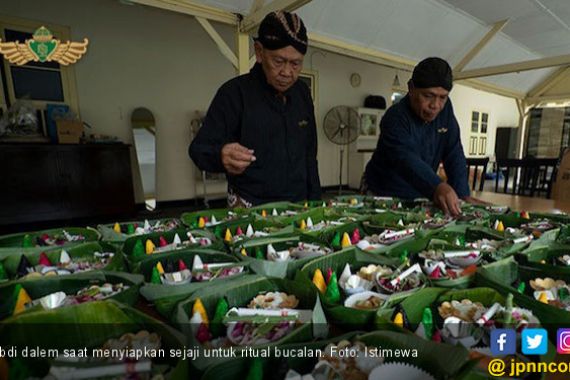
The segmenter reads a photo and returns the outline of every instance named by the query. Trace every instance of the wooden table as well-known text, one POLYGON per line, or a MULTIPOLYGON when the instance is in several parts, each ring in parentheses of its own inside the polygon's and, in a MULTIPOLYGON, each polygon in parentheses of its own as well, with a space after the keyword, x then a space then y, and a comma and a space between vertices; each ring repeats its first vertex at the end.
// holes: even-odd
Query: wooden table
POLYGON ((493 204, 507 206, 516 211, 524 211, 547 212, 554 213, 561 212, 570 213, 570 202, 557 200, 531 197, 514 195, 484 191, 474 191, 471 196, 493 204))

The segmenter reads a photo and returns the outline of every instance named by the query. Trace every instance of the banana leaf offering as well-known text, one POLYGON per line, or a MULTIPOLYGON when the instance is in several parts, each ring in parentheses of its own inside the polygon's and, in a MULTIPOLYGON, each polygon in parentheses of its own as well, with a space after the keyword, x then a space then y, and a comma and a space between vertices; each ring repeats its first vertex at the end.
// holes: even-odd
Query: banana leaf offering
POLYGON ((495 259, 505 258, 523 250, 533 243, 534 237, 530 234, 512 234, 508 229, 505 231, 498 231, 490 227, 460 224, 446 228, 434 236, 434 241, 429 243, 433 248, 450 249, 456 249, 462 247, 479 250, 491 256, 495 259), (436 241, 443 243, 438 247, 436 241), (448 243, 441 242, 443 240, 448 243))
POLYGON ((363 219, 363 215, 356 214, 348 212, 344 213, 338 209, 318 207, 299 215, 292 220, 292 222, 297 232, 319 237, 322 232, 329 230, 347 223, 356 222, 363 219))
POLYGON ((187 298, 196 291, 214 284, 223 283, 242 277, 250 272, 248 264, 230 255, 216 251, 201 250, 192 252, 176 252, 169 255, 165 262, 159 257, 151 257, 139 263, 139 271, 144 275, 146 282, 141 289, 141 293, 146 300, 153 304, 157 311, 168 319, 172 319, 172 313, 177 303, 187 298), (191 274, 187 280, 187 272, 191 274), (187 268, 180 270, 181 266, 187 268), (160 264, 160 269, 156 267, 160 264), (160 274, 161 270, 165 272, 160 274))
POLYGON ((0 275, 0 284, 3 276, 5 281, 15 280, 22 281, 30 280, 57 275, 67 275, 83 273, 93 270, 126 271, 126 265, 124 255, 115 247, 107 243, 87 242, 64 248, 50 248, 41 252, 25 253, 19 252, 0 260, 0 271, 4 270, 5 276, 0 275))
POLYGON ((368 254, 352 248, 348 248, 325 257, 318 258, 303 266, 297 276, 295 281, 303 281, 319 291, 327 317, 333 323, 344 327, 348 330, 361 329, 366 329, 371 327, 376 310, 397 301, 400 297, 379 293, 375 287, 377 277, 387 273, 393 273, 400 263, 398 259, 368 254))
POLYGON ((298 279, 306 282, 311 281, 315 289, 319 291, 327 312, 335 323, 343 325, 352 330, 354 324, 359 328, 368 328, 373 318, 373 313, 378 309, 388 307, 398 302, 429 284, 418 263, 411 266, 406 258, 401 264, 398 260, 380 256, 376 256, 353 250, 347 249, 325 258, 319 259, 303 267, 298 279))
POLYGON ((122 249, 126 255, 128 260, 136 265, 136 263, 142 261, 150 255, 163 255, 182 250, 208 249, 219 250, 223 250, 223 243, 216 238, 212 233, 206 230, 193 230, 180 229, 162 233, 155 233, 128 238, 125 242, 122 249))
POLYGON ((517 261, 517 262, 524 266, 538 268, 547 271, 554 267, 566 268, 570 269, 570 246, 564 246, 555 244, 547 248, 534 250, 524 251, 514 257, 517 261))
POLYGON ((294 235, 287 236, 264 238, 243 241, 233 248, 233 255, 246 262, 255 273, 268 276, 282 278, 293 278, 297 270, 307 263, 317 258, 331 254, 334 251, 326 245, 310 237, 294 235))
POLYGON ((508 232, 514 235, 527 235, 531 234, 536 238, 538 238, 547 231, 559 228, 561 224, 555 216, 550 216, 543 214, 530 213, 525 211, 521 212, 513 212, 501 215, 492 215, 490 219, 490 225, 497 230, 499 226, 504 228, 508 232))
POLYGON ((557 328, 563 325, 570 325, 570 313, 567 305, 570 303, 566 294, 570 272, 569 268, 561 267, 534 265, 530 266, 518 264, 513 257, 486 265, 479 269, 476 280, 477 285, 492 287, 502 294, 513 294, 516 304, 532 311, 541 321, 545 327, 555 336, 557 328))
MULTIPOLYGON (((526 328, 535 328, 543 325, 533 311, 516 305, 512 293, 504 297, 495 290, 488 288, 476 288, 461 290, 446 290, 434 288, 426 288, 414 294, 392 309, 382 309, 378 311, 376 322, 377 328, 406 330, 426 340, 460 346, 469 350, 469 358, 479 361, 478 365, 473 371, 476 377, 481 377, 485 378, 488 374, 488 364, 494 357, 490 348, 492 332, 498 328, 513 328, 517 334, 517 339, 521 340, 521 333, 526 328)), ((510 363, 511 359, 527 362, 540 360, 544 361, 553 359, 553 347, 550 348, 551 355, 540 358, 518 354, 502 357, 506 363, 510 363)))
POLYGON ((181 228, 181 221, 175 218, 168 218, 164 219, 136 221, 109 224, 101 224, 97 226, 97 229, 101 235, 101 240, 115 244, 120 244, 130 237, 148 234, 156 232, 156 233, 167 232, 172 230, 181 228))
POLYGON ((419 252, 413 252, 411 256, 412 262, 420 264, 425 274, 429 277, 433 286, 449 288, 463 289, 469 287, 473 282, 477 268, 501 258, 515 254, 525 248, 532 239, 532 236, 528 237, 509 239, 505 235, 487 227, 462 224, 448 227, 433 235, 425 248, 419 252))
POLYGON ((41 312, 96 301, 108 299, 114 299, 124 303, 133 304, 137 301, 139 289, 143 281, 142 276, 116 272, 92 271, 80 275, 72 276, 60 276, 46 277, 32 281, 27 281, 20 283, 8 283, 0 286, 0 320, 17 315, 27 313, 41 312))
POLYGON ((224 208, 220 209, 203 210, 192 212, 186 212, 181 215, 181 221, 187 226, 192 229, 200 229, 207 228, 212 229, 219 225, 224 225, 230 222, 246 218, 248 216, 245 209, 229 209, 224 208))
POLYGON ((371 232, 380 233, 388 229, 397 231, 411 228, 415 229, 419 227, 422 222, 426 220, 426 216, 421 213, 417 213, 398 211, 388 211, 368 217, 363 223, 371 232))
MULTIPOLYGON (((241 356, 248 348, 273 346, 288 343, 309 341, 316 337, 326 337, 328 326, 315 290, 300 283, 282 279, 271 279, 255 275, 233 280, 230 288, 221 284, 199 290, 186 300, 178 303, 176 321, 188 339, 188 346, 198 346, 205 352, 214 349, 231 350, 241 356)), ((227 357, 209 357, 202 355, 203 360, 191 363, 199 370, 203 370, 210 365, 222 361, 227 361, 227 357)))
POLYGON ((359 243, 357 243, 357 247, 362 250, 374 252, 381 252, 389 246, 400 243, 404 241, 413 239, 418 231, 419 222, 411 222, 407 224, 403 223, 403 218, 398 218, 399 215, 385 213, 378 215, 372 217, 362 223, 365 234, 359 243), (399 221, 390 220, 394 215, 399 221))
POLYGON ((467 224, 474 225, 489 226, 489 220, 491 213, 482 208, 476 207, 469 204, 461 206, 461 214, 455 218, 456 224, 467 224))
POLYGON ((308 211, 300 205, 295 203, 285 202, 277 202, 273 203, 270 203, 248 209, 249 215, 255 217, 253 218, 264 220, 275 225, 279 225, 284 226, 288 225, 300 215, 308 211))
POLYGON ((0 260, 12 254, 16 254, 41 252, 49 248, 62 248, 90 241, 96 241, 100 239, 100 234, 95 229, 90 228, 68 227, 24 233, 20 233, 0 236, 0 260))
MULTIPOLYGON (((336 208, 354 211, 361 209, 366 209, 375 208, 375 197, 353 194, 355 195, 337 196, 330 201, 330 206, 336 208)), ((393 202, 393 198, 379 198, 379 200, 383 200, 386 202, 393 202)))
POLYGON ((321 207, 325 208, 330 207, 332 207, 332 202, 328 202, 323 200, 313 200, 311 201, 306 201, 296 202, 295 204, 302 206, 304 211, 306 211, 310 209, 321 207))
POLYGON ((293 232, 293 225, 283 226, 280 224, 276 224, 262 218, 257 219, 247 218, 216 226, 213 230, 214 236, 222 241, 230 250, 234 245, 242 243, 246 241, 290 234, 293 232))
POLYGON ((45 377, 52 378, 144 378, 165 377, 173 379, 183 379, 188 377, 188 362, 175 354, 184 350, 183 336, 179 332, 136 310, 112 300, 91 302, 53 310, 22 314, 4 321, 0 325, 0 345, 5 346, 14 346, 19 352, 28 351, 27 357, 8 358, 5 363, 11 378, 20 379, 45 377))

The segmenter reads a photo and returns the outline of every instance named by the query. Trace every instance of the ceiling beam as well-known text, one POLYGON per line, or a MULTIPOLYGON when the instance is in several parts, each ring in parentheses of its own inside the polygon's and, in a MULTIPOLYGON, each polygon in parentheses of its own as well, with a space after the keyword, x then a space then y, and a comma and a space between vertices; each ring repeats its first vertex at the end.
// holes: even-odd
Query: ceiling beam
MULTIPOLYGON (((243 20, 240 27, 241 32, 245 33, 249 33, 253 31, 261 22, 264 17, 269 13, 274 11, 281 10, 292 12, 297 9, 310 2, 312 0, 274 0, 268 4, 263 7, 258 9, 254 12, 246 16, 243 20)), ((254 2, 253 6, 257 5, 254 2)))
POLYGON ((476 89, 515 99, 522 99, 526 96, 524 93, 513 90, 476 79, 469 79, 465 80, 454 80, 454 84, 459 84, 467 86, 476 89))
POLYGON ((458 72, 462 71, 465 66, 472 61, 472 60, 490 41, 494 36, 502 30, 509 20, 507 19, 496 22, 492 27, 478 43, 466 54, 454 68, 454 71, 458 72))
POLYGON ((524 100, 530 104, 535 104, 543 102, 547 102, 566 101, 570 101, 570 93, 565 94, 553 95, 534 97, 528 97, 524 100))
POLYGON ((236 28, 236 41, 237 65, 238 63, 237 71, 239 75, 249 72, 251 67, 249 63, 249 40, 250 36, 248 34, 239 32, 239 28, 236 28))
POLYGON ((570 65, 570 55, 562 55, 558 56, 538 59, 515 63, 499 65, 490 67, 468 70, 453 74, 456 79, 466 79, 512 73, 557 66, 570 65))
POLYGON ((129 0, 130 2, 158 8, 166 10, 204 18, 209 20, 231 25, 238 25, 238 15, 217 8, 199 4, 189 0, 129 0))
POLYGON ((229 60, 236 69, 238 69, 238 58, 216 30, 214 28, 207 19, 198 16, 194 16, 198 22, 208 34, 210 37, 216 44, 221 53, 229 60))
POLYGON ((318 34, 309 32, 308 34, 309 40, 309 47, 317 48, 328 51, 374 63, 376 63, 391 67, 412 71, 417 62, 412 60, 400 57, 374 49, 367 48, 318 34))
POLYGON ((527 97, 533 98, 538 97, 542 95, 555 85, 559 80, 570 72, 570 66, 565 66, 567 67, 562 67, 557 70, 553 73, 547 78, 543 81, 534 87, 527 93, 527 97))
MULTIPOLYGON (((408 71, 412 71, 417 62, 412 60, 386 53, 373 49, 363 47, 314 33, 309 33, 309 46, 312 47, 369 62, 408 71)), ((515 91, 474 79, 456 81, 460 84, 473 88, 503 96, 521 99, 525 97, 524 93, 515 91)))

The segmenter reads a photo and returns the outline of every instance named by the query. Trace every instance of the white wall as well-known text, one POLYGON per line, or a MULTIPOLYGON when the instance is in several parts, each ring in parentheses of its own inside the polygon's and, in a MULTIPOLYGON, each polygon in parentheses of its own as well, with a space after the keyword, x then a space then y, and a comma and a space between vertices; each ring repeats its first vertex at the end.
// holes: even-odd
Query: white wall
MULTIPOLYGON (((318 72, 319 83, 318 87, 318 98, 319 102, 316 116, 318 128, 319 150, 318 154, 321 183, 324 186, 338 185, 339 179, 339 169, 340 147, 330 142, 325 135, 322 128, 322 123, 327 112, 334 106, 343 105, 358 107, 363 107, 365 97, 372 94, 385 96, 389 107, 392 84, 396 71, 393 69, 317 49, 309 49, 305 59, 304 68, 318 72), (350 77, 352 73, 358 73, 361 77, 361 85, 355 88, 350 85, 350 77)), ((343 174, 343 183, 348 183, 345 159, 343 174)), ((408 74, 398 71, 400 80, 408 74)))
MULTIPOLYGON (((34 20, 69 26, 74 40, 81 40, 86 36, 90 41, 86 55, 75 66, 81 118, 95 128, 92 132, 117 136, 123 141, 131 144, 130 114, 136 107, 145 107, 152 111, 156 120, 157 138, 157 169, 156 188, 158 201, 194 198, 194 167, 186 152, 190 141, 189 124, 195 110, 206 110, 220 84, 229 79, 235 74, 234 68, 222 55, 206 33, 193 17, 143 6, 132 6, 124 5, 115 0, 78 1, 70 0, 19 0, 0 2, 0 14, 34 20)), ((216 24, 216 28, 232 48, 235 42, 232 27, 216 24)), ((135 192, 138 203, 142 201, 142 191, 138 187, 135 192)))
POLYGON ((461 138, 466 156, 468 152, 469 134, 471 122, 472 111, 478 111, 488 113, 489 117, 487 134, 488 138, 486 155, 490 157, 494 155, 495 147, 496 131, 497 127, 518 127, 519 119, 518 108, 514 99, 489 93, 471 88, 460 84, 455 84, 450 94, 450 99, 452 100, 456 117, 461 128, 461 138))
MULTIPOLYGON (((87 53, 75 66, 81 117, 95 128, 93 132, 118 136, 123 141, 131 143, 130 114, 136 107, 145 107, 153 112, 156 121, 157 137, 157 163, 156 194, 159 201, 188 199, 200 194, 195 193, 194 167, 186 152, 190 142, 189 125, 195 110, 205 111, 219 86, 235 75, 235 71, 193 17, 142 6, 126 6, 115 0, 78 1, 68 0, 20 0, 0 2, 0 14, 35 20, 70 26, 73 40, 90 39, 87 53)), ((321 128, 322 120, 330 108, 337 105, 362 106, 367 94, 384 95, 389 106, 395 71, 397 70, 310 48, 305 59, 305 68, 319 72, 317 116, 319 145, 319 167, 322 186, 338 185, 339 147, 328 141, 321 128), (352 73, 359 73, 363 83, 354 89, 349 80, 352 73)), ((489 133, 489 153, 493 151, 496 126, 518 124, 518 112, 514 100, 456 85, 451 94, 457 117, 462 128, 462 140, 466 143, 471 112, 475 105, 490 114, 489 133)), ((234 45, 233 29, 228 26, 212 23, 233 49, 234 45)), ((411 73, 398 71, 400 82, 404 87, 411 73)), ((137 202, 142 202, 142 191, 136 188, 137 202)), ((345 173, 342 183, 348 183, 345 173)))

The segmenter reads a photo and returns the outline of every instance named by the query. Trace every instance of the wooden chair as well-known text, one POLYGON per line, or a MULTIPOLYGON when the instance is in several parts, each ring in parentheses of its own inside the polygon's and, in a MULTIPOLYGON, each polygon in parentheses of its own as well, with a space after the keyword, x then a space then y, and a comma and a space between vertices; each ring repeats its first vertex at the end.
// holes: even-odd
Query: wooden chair
POLYGON ((550 198, 553 179, 556 177, 556 169, 558 162, 558 158, 526 158, 524 159, 497 159, 495 171, 496 176, 495 183, 495 192, 509 193, 515 195, 525 195, 533 197, 537 194, 545 193, 546 198, 550 198), (503 176, 502 192, 499 185, 499 179, 503 176))
POLYGON ((479 177, 479 181, 478 191, 483 191, 485 179, 485 175, 487 171, 488 161, 489 163, 489 156, 484 158, 466 158, 467 165, 467 169, 468 181, 470 177, 471 169, 472 168, 474 169, 473 174, 473 179, 471 189, 476 191, 477 183, 477 177, 479 177), (479 176, 478 175, 479 166, 482 168, 481 175, 479 176))

